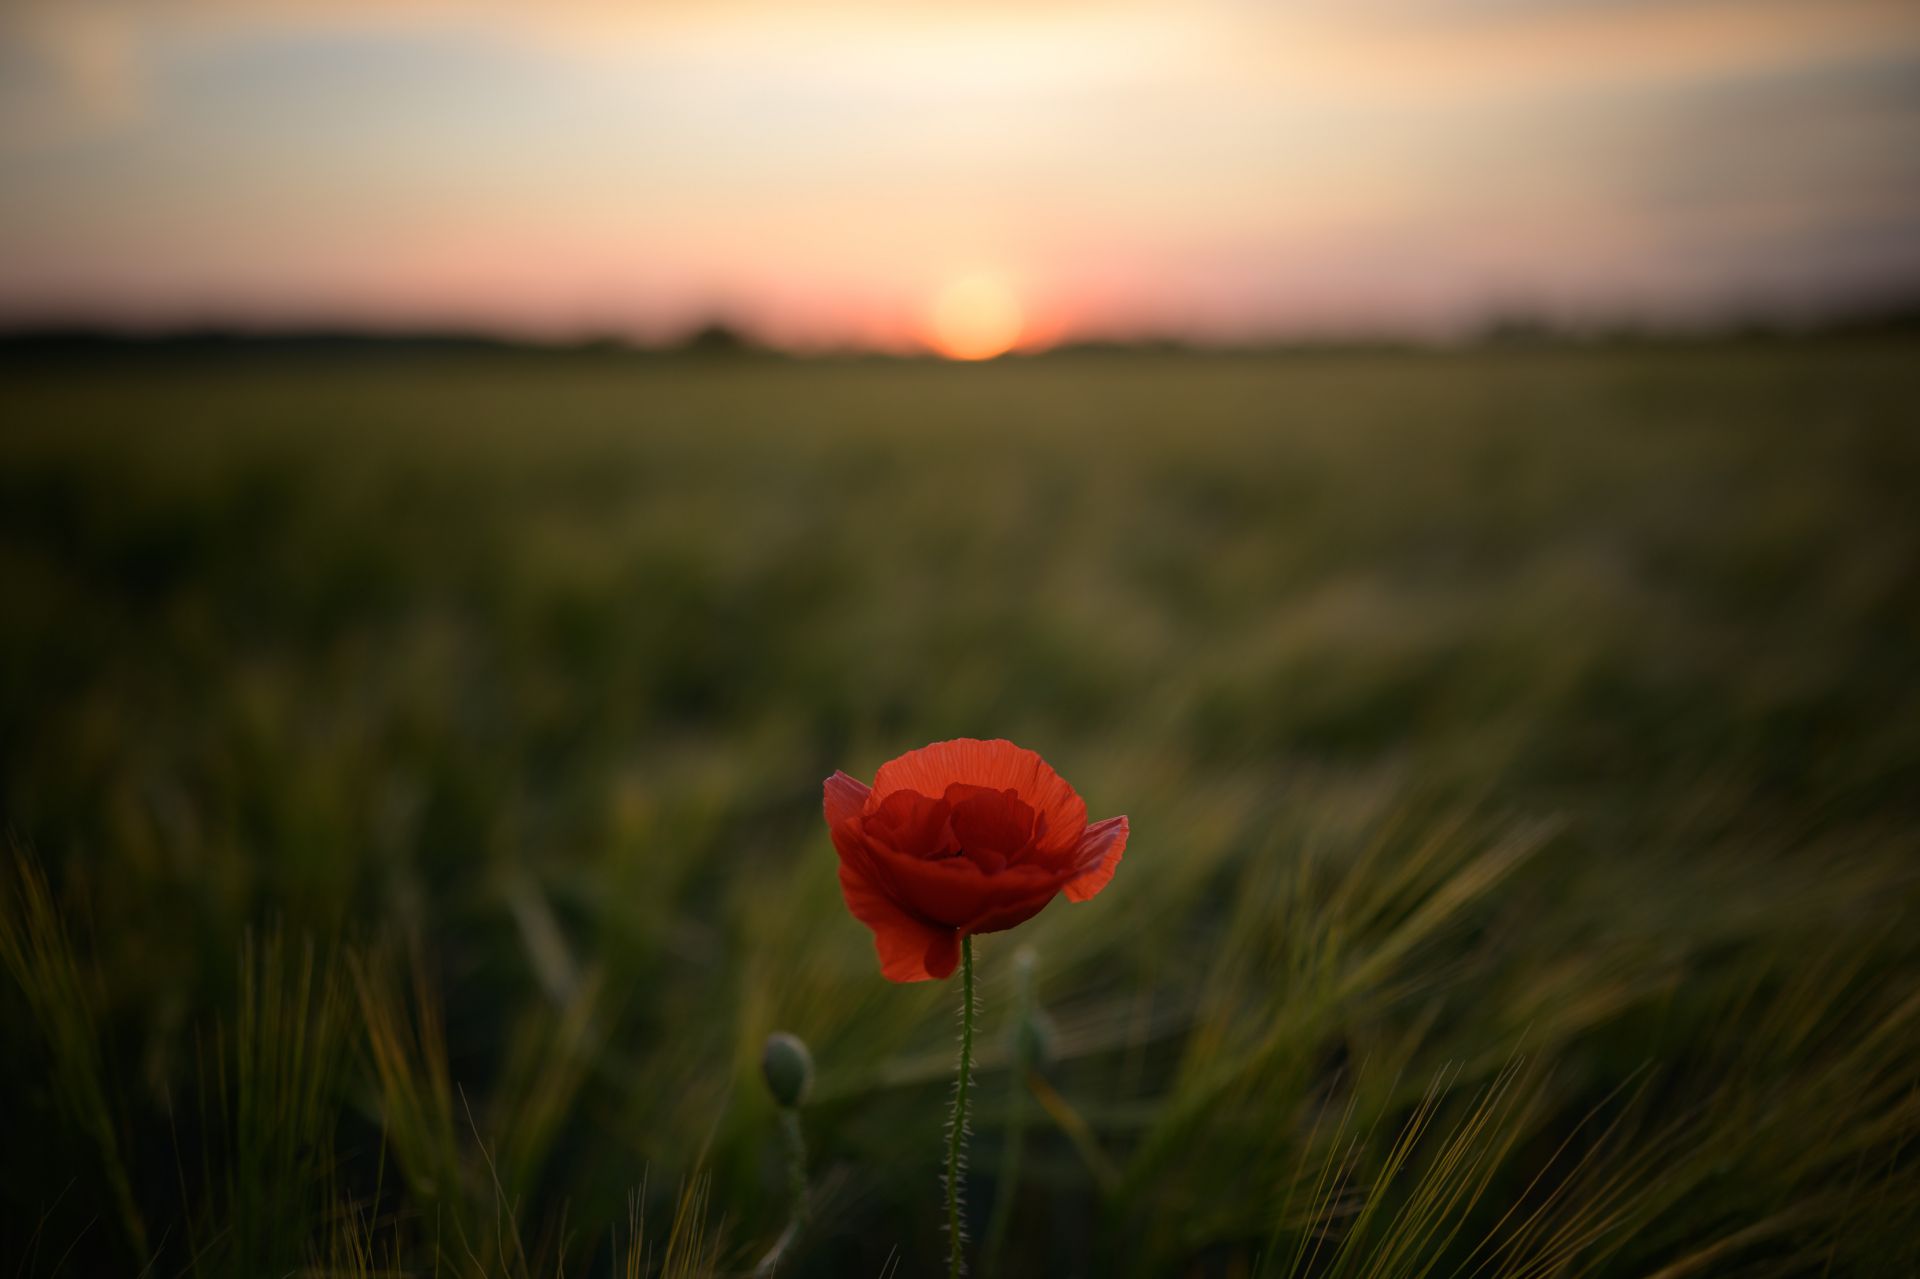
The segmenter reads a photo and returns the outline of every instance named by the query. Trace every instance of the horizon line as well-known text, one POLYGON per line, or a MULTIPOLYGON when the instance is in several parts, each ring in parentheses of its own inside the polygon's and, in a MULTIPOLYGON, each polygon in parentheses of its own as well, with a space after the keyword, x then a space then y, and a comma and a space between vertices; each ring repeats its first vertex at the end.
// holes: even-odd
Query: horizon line
MULTIPOLYGON (((271 323, 221 321, 144 324, 107 321, 50 319, 0 322, 0 349, 9 353, 98 350, 330 348, 345 349, 452 348, 558 354, 600 352, 632 355, 757 356, 802 360, 839 358, 952 361, 933 348, 900 348, 850 343, 798 346, 768 340, 748 327, 719 318, 685 329, 670 337, 650 339, 623 332, 535 335, 487 325, 387 325, 349 322, 271 323)), ((1920 331, 1920 294, 1886 303, 1813 314, 1739 313, 1684 319, 1636 317, 1566 319, 1518 309, 1493 313, 1444 333, 1383 326, 1302 328, 1229 338, 1168 332, 1070 335, 1045 344, 1019 345, 992 358, 998 362, 1088 351, 1235 354, 1341 348, 1427 350, 1522 345, 1599 345, 1637 342, 1678 344, 1746 339, 1812 338, 1920 331)))

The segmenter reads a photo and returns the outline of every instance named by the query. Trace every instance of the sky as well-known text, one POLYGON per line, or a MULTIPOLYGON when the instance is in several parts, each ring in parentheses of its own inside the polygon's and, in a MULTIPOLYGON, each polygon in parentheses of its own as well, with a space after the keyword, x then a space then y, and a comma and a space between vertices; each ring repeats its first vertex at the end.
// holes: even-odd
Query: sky
POLYGON ((0 5, 0 326, 453 328, 540 339, 616 336, 656 341, 717 318, 794 349, 846 346, 976 353, 1074 338, 1180 337, 1231 341, 1348 333, 1444 334, 1510 315, 1579 323, 1695 324, 1733 317, 1810 319, 1920 299, 1920 3, 1915 0, 970 0, 779 0, 467 0, 5 0, 0 5))

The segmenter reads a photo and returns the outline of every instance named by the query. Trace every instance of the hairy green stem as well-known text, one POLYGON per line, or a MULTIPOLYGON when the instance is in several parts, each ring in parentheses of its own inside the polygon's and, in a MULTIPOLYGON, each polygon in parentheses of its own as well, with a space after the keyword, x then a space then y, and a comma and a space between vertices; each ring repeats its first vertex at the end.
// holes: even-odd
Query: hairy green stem
POLYGON ((807 1197, 806 1153, 798 1110, 792 1107, 781 1107, 779 1122, 786 1154, 789 1191, 791 1200, 789 1221, 779 1238, 756 1266, 754 1273, 756 1279, 769 1279, 798 1241, 809 1221, 807 1197))
POLYGON ((946 1183, 948 1222, 950 1245, 950 1279, 957 1279, 963 1268, 962 1254, 964 1241, 960 1217, 960 1187, 963 1165, 963 1150, 967 1129, 967 1111, 970 1081, 974 1012, 974 973, 971 935, 962 938, 963 1001, 961 1015, 962 1029, 958 1076, 950 1125, 946 1183))

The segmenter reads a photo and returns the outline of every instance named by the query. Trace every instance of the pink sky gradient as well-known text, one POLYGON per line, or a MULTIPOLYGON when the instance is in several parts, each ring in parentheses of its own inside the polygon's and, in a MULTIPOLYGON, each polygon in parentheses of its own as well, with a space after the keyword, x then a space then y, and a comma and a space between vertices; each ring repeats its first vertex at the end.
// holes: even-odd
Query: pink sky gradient
POLYGON ((988 4, 222 3, 218 0, 25 0, 0 11, 0 323, 450 327, 533 337, 666 336, 719 315, 790 346, 919 347, 932 301, 951 281, 984 271, 1013 282, 1027 316, 1027 346, 1067 337, 1165 334, 1236 339, 1356 330, 1435 334, 1520 309, 1568 319, 1684 321, 1729 314, 1813 315, 1920 295, 1920 7, 1903 0, 1339 0, 988 4))

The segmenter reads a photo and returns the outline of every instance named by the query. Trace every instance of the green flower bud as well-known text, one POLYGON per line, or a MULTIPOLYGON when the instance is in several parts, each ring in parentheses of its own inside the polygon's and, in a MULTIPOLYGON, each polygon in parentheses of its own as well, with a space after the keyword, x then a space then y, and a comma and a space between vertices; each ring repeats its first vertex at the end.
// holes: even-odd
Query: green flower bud
POLYGON ((762 1069, 769 1090, 775 1101, 783 1108, 795 1108, 803 1102, 811 1087, 813 1068, 810 1052, 802 1040, 788 1032, 776 1032, 768 1036, 763 1052, 762 1069))

